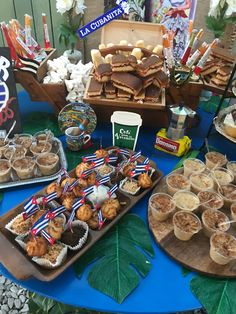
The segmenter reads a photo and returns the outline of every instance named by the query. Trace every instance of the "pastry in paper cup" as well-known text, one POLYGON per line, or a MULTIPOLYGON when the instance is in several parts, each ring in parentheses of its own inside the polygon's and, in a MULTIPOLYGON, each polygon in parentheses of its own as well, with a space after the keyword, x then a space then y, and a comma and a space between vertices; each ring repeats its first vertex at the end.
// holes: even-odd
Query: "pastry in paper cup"
POLYGON ((216 180, 217 182, 216 184, 215 182, 215 187, 219 186, 218 185, 217 183, 219 183, 221 185, 226 185, 232 183, 234 180, 234 174, 229 170, 225 168, 221 167, 217 167, 216 169, 212 170, 211 175, 212 173, 212 178, 216 180))
POLYGON ((228 162, 226 166, 228 170, 229 170, 233 173, 234 177, 234 181, 232 182, 236 183, 236 161, 231 161, 229 162, 228 162))
POLYGON ((198 173, 200 174, 194 174, 190 175, 190 180, 192 193, 193 192, 197 194, 201 191, 213 190, 214 188, 214 183, 213 179, 209 176, 203 173, 198 173))
POLYGON ((203 212, 208 209, 214 209, 218 210, 222 208, 224 204, 223 198, 217 192, 213 191, 200 191, 197 195, 200 201, 200 206, 199 208, 201 212, 203 212))
POLYGON ((21 213, 16 216, 10 221, 5 225, 5 229, 6 229, 12 233, 12 234, 20 236, 25 236, 29 234, 30 233, 30 229, 32 225, 31 217, 25 220, 23 218, 23 213, 21 213))
POLYGON ((88 224, 83 221, 77 220, 76 220, 72 222, 72 228, 73 232, 72 233, 68 227, 68 225, 62 235, 62 237, 60 241, 62 243, 68 247, 68 249, 75 251, 81 249, 84 244, 86 243, 88 235, 89 229, 88 224), (76 233, 79 229, 80 227, 80 230, 84 231, 84 234, 82 231, 81 234, 76 234, 76 233))
POLYGON ((5 149, 3 154, 5 158, 9 160, 13 160, 19 158, 25 157, 26 153, 27 153, 27 149, 25 147, 18 145, 17 146, 13 147, 15 146, 10 146, 6 149, 5 149))
POLYGON ((121 181, 120 180, 119 188, 124 192, 132 195, 136 195, 140 190, 141 188, 138 183, 138 181, 132 178, 126 178, 121 181))
POLYGON ((36 156, 37 156, 43 153, 50 153, 52 148, 52 144, 48 142, 37 142, 39 143, 34 143, 30 146, 30 150, 33 155, 36 156))
POLYGON ((230 224, 228 223, 229 219, 224 213, 218 210, 212 209, 207 209, 202 215, 203 230, 204 234, 208 237, 211 237, 212 234, 218 231, 222 232, 226 232, 230 227, 230 224), (222 225, 221 224, 221 223, 227 223, 222 225))
POLYGON ((236 202, 236 185, 230 184, 226 184, 228 185, 221 185, 221 187, 218 187, 218 192, 223 198, 224 202, 224 206, 226 209, 230 209, 231 205, 235 202, 236 202))
POLYGON ((22 179, 28 179, 34 177, 35 165, 35 159, 34 161, 31 157, 27 157, 26 155, 26 157, 15 159, 12 163, 12 167, 16 172, 19 178, 22 179))
POLYGON ((231 235, 226 233, 220 232, 216 232, 211 236, 210 241, 210 256, 212 260, 216 263, 220 265, 225 265, 232 261, 236 259, 236 239, 231 235))
POLYGON ((173 201, 171 196, 167 194, 163 193, 156 193, 152 195, 149 200, 149 207, 151 210, 153 218, 158 221, 164 221, 170 217, 173 213, 175 209, 175 204, 173 201))
POLYGON ((4 159, 0 159, 0 183, 9 182, 11 179, 11 165, 9 161, 4 159))
POLYGON ((227 160, 226 156, 218 152, 207 152, 205 156, 206 162, 206 166, 208 169, 212 169, 218 167, 222 167, 226 165, 227 161, 227 160))
POLYGON ((173 174, 168 175, 166 179, 166 181, 168 193, 172 196, 177 192, 181 190, 190 190, 190 182, 188 178, 181 174, 175 173, 171 173, 173 174))
POLYGON ((37 165, 39 168, 42 174, 42 175, 47 176, 51 175, 55 173, 59 170, 59 156, 53 153, 44 153, 39 155, 38 154, 36 161, 37 165))
POLYGON ((201 222, 197 215, 191 212, 183 211, 179 211, 174 214, 173 219, 174 233, 177 238, 182 241, 186 241, 190 240, 193 235, 197 233, 201 230, 201 222))
POLYGON ((189 159, 185 159, 183 163, 184 171, 184 176, 188 177, 192 174, 198 174, 204 172, 206 166, 201 160, 194 158, 187 158, 189 159))
POLYGON ((173 201, 175 202, 176 208, 178 210, 183 210, 192 212, 197 210, 199 206, 200 202, 198 197, 193 193, 189 191, 183 190, 185 191, 179 191, 175 193, 173 197, 173 201))

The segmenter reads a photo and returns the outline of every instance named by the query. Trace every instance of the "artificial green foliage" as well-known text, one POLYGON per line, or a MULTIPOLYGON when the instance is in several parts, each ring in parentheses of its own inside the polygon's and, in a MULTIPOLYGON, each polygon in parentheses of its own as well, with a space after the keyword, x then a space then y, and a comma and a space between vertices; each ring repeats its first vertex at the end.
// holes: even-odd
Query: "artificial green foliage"
MULTIPOLYGON (((220 100, 220 96, 212 96, 209 101, 203 102, 201 102, 200 107, 205 111, 211 113, 215 113, 219 104, 220 100)), ((221 108, 222 110, 228 106, 228 101, 226 100, 224 100, 221 108)))
POLYGON ((88 281, 90 286, 111 297, 120 303, 136 288, 140 281, 140 275, 143 277, 147 276, 151 268, 151 264, 150 260, 143 251, 152 257, 155 255, 152 246, 151 239, 143 220, 136 215, 132 214, 128 214, 121 219, 119 223, 110 230, 105 236, 74 264, 75 271, 79 278, 81 277, 86 267, 91 263, 95 261, 88 273, 88 281))
POLYGON ((78 40, 78 38, 76 34, 77 28, 78 30, 78 25, 71 27, 70 26, 65 24, 61 24, 59 28, 60 32, 59 37, 59 43, 64 43, 64 44, 66 47, 70 46, 74 47, 78 40))
POLYGON ((213 278, 201 276, 196 276, 191 280, 190 285, 192 291, 196 296, 206 310, 208 314, 236 314, 236 300, 235 296, 236 286, 236 280, 224 280, 213 278))
POLYGON ((221 38, 224 34, 226 26, 230 23, 234 24, 236 22, 236 18, 235 16, 229 17, 226 18, 224 15, 222 15, 216 18, 212 16, 206 16, 205 19, 206 25, 208 29, 212 31, 216 39, 217 38, 221 38))
POLYGON ((48 113, 44 112, 32 112, 24 117, 22 125, 23 125, 23 132, 26 133, 34 134, 39 131, 46 129, 50 129, 54 134, 55 136, 59 136, 63 134, 62 133, 59 128, 58 125, 57 117, 53 114, 48 113))
POLYGON ((183 276, 184 277, 185 277, 192 272, 188 269, 182 266, 181 271, 181 272, 183 276))
POLYGON ((178 169, 179 168, 183 167, 183 164, 184 160, 188 159, 189 158, 196 158, 200 152, 199 150, 190 150, 187 154, 183 156, 175 166, 173 169, 174 170, 178 169))

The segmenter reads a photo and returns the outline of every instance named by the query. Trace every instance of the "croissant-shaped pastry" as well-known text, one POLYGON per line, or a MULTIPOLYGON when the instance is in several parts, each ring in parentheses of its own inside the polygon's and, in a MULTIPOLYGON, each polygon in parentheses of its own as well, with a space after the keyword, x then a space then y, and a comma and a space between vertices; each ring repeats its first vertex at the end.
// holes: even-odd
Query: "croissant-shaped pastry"
POLYGON ((95 153, 97 158, 104 158, 109 156, 109 154, 107 150, 103 149, 97 149, 95 153))
POLYGON ((153 184, 151 179, 149 175, 147 174, 149 173, 143 173, 139 175, 138 179, 138 183, 140 187, 144 189, 152 187, 152 183, 153 184))
POLYGON ((76 215, 77 219, 84 221, 88 221, 92 216, 93 212, 91 206, 89 204, 85 204, 83 205, 77 210, 76 215))
POLYGON ((77 177, 80 177, 83 172, 91 168, 91 165, 89 163, 85 163, 83 162, 79 164, 78 164, 75 170, 75 173, 77 177))
POLYGON ((46 193, 48 194, 52 194, 50 193, 56 192, 58 197, 58 199, 61 195, 63 190, 62 187, 55 182, 51 183, 51 184, 47 186, 46 193))
POLYGON ((103 217, 109 220, 110 220, 114 219, 117 215, 117 211, 119 210, 120 206, 119 201, 116 199, 109 199, 105 201, 104 202, 101 208, 103 217))
POLYGON ((26 245, 26 249, 28 256, 32 256, 31 257, 35 256, 39 257, 47 253, 48 247, 47 240, 42 237, 38 236, 40 237, 33 237, 28 241, 26 245))

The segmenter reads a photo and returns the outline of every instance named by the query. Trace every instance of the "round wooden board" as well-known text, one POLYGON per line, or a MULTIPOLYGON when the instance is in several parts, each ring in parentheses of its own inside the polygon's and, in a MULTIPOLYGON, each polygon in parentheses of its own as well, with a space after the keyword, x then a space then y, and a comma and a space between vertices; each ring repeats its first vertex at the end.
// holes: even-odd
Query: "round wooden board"
MULTIPOLYGON (((181 241, 176 238, 173 231, 172 218, 170 218, 163 222, 156 221, 153 217, 150 209, 148 207, 148 217, 149 227, 152 232, 157 243, 170 257, 185 267, 205 275, 223 278, 236 278, 236 261, 233 261, 228 264, 223 266, 217 264, 210 258, 209 253, 210 246, 209 239, 204 234, 202 230, 188 241, 181 241)), ((162 192, 167 193, 166 181, 164 177, 152 193, 162 192)), ((236 236, 236 230, 231 226, 229 233, 236 236)), ((225 210, 221 210, 225 212, 229 218, 229 211, 225 210)))

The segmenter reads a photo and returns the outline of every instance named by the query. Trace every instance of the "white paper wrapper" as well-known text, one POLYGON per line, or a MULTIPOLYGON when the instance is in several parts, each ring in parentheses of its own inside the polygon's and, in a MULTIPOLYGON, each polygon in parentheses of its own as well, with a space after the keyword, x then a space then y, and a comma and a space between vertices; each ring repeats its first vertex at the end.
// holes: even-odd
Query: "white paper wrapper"
POLYGON ((16 231, 12 229, 13 222, 14 223, 18 217, 22 216, 22 213, 20 213, 9 222, 7 222, 9 223, 5 225, 5 228, 13 234, 16 235, 26 236, 30 233, 30 229, 27 231, 29 232, 23 233, 16 232, 16 231))
POLYGON ((141 187, 138 187, 136 191, 133 192, 125 190, 123 187, 125 183, 126 182, 130 180, 135 181, 133 182, 137 182, 137 180, 130 178, 126 178, 121 181, 120 182, 119 187, 123 192, 133 195, 135 195, 140 191, 141 187))
MULTIPOLYGON (((102 185, 101 185, 97 188, 95 185, 94 188, 94 192, 90 194, 86 197, 93 205, 94 209, 96 207, 96 203, 97 201, 99 208, 103 202, 107 199, 108 199, 108 195, 107 192, 109 191, 109 187, 102 185)), ((111 198, 115 198, 117 197, 115 193, 111 196, 111 198)))
MULTIPOLYGON (((75 251, 80 249, 86 242, 88 235, 89 229, 88 225, 84 221, 76 220, 72 222, 72 227, 77 226, 81 226, 85 229, 85 233, 83 237, 81 239, 80 237, 79 243, 75 246, 71 246, 62 242, 60 243, 63 243, 66 247, 67 245, 68 249, 75 251)), ((66 230, 69 228, 67 227, 65 230, 66 230)))

